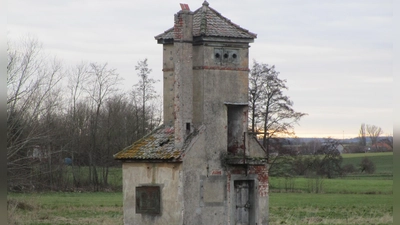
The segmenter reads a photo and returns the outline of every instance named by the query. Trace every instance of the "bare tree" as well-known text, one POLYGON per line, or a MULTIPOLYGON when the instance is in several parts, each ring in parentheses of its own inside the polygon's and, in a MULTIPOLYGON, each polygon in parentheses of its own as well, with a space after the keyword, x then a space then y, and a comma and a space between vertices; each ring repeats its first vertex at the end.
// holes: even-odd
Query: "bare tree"
POLYGON ((92 104, 93 114, 90 120, 90 127, 91 145, 88 156, 89 156, 89 178, 92 182, 95 191, 99 191, 99 180, 97 170, 97 159, 101 154, 101 147, 98 143, 99 137, 98 133, 99 127, 99 121, 100 117, 101 109, 105 101, 109 98, 111 94, 117 92, 116 86, 120 81, 119 74, 117 74, 115 69, 111 69, 107 68, 107 63, 102 64, 92 63, 91 62, 89 72, 89 84, 86 90, 88 94, 92 104))
POLYGON ((83 149, 82 148, 84 139, 88 131, 89 114, 88 105, 84 102, 83 98, 84 92, 84 88, 87 84, 89 76, 89 64, 82 62, 81 63, 70 69, 68 75, 68 82, 67 86, 70 93, 70 101, 68 107, 68 112, 66 116, 68 122, 66 125, 68 128, 67 133, 69 137, 70 141, 68 148, 69 152, 68 157, 71 157, 71 167, 72 173, 73 183, 75 187, 79 187, 82 183, 80 173, 80 167, 83 163, 82 154, 83 149))
POLYGON ((153 85, 158 81, 149 77, 149 76, 152 70, 148 67, 147 59, 143 60, 138 62, 134 69, 138 71, 138 77, 140 78, 138 83, 134 85, 134 89, 135 88, 137 93, 140 93, 140 95, 136 94, 136 96, 141 98, 142 103, 141 108, 142 106, 142 127, 141 125, 142 131, 142 135, 144 135, 151 130, 146 130, 149 118, 146 115, 147 110, 146 109, 148 102, 152 100, 157 97, 157 95, 153 85))
POLYGON ((136 85, 131 100, 123 93, 117 92, 120 79, 115 69, 110 69, 107 64, 87 63, 82 63, 63 71, 60 62, 43 52, 41 43, 36 39, 28 36, 14 44, 9 40, 7 52, 8 57, 7 72, 7 170, 8 186, 10 190, 16 188, 20 190, 26 188, 38 190, 65 190, 70 187, 81 188, 92 188, 96 191, 108 186, 109 167, 115 165, 112 155, 142 137, 145 133, 161 123, 161 104, 153 85, 156 81, 148 77, 151 71, 148 67, 147 60, 139 62, 137 68, 140 81, 136 85), (67 83, 61 82, 63 77, 69 78, 67 83), (88 166, 89 175, 86 168, 81 170, 81 166, 88 166), (70 179, 70 171, 72 171, 72 183, 70 179), (67 90, 66 94, 61 91, 67 90))
POLYGON ((301 118, 306 115, 306 113, 296 112, 293 108, 293 103, 288 96, 284 95, 283 91, 289 89, 286 85, 286 80, 282 80, 278 78, 279 72, 275 71, 275 66, 272 66, 254 61, 254 63, 250 73, 249 82, 249 90, 250 102, 252 113, 252 130, 262 130, 263 145, 266 149, 268 155, 270 151, 270 139, 280 134, 294 135, 294 125, 298 123, 301 118), (253 127, 258 125, 259 129, 253 127))
POLYGON ((359 141, 360 145, 365 147, 366 145, 366 128, 364 123, 362 123, 360 128, 359 135, 359 139, 360 139, 359 141))
POLYGON ((62 73, 61 64, 54 58, 50 58, 43 53, 41 43, 35 38, 29 36, 19 40, 18 44, 13 44, 9 40, 7 52, 8 57, 7 72, 7 169, 9 181, 9 185, 14 185, 18 179, 22 183, 26 182, 31 169, 32 157, 31 153, 35 147, 48 137, 50 131, 46 130, 40 129, 41 121, 52 113, 59 102, 58 101, 56 88, 59 84, 62 77, 62 73))
POLYGON ((374 145, 377 143, 379 137, 383 132, 383 130, 381 128, 374 125, 366 125, 366 130, 371 141, 371 144, 374 145))

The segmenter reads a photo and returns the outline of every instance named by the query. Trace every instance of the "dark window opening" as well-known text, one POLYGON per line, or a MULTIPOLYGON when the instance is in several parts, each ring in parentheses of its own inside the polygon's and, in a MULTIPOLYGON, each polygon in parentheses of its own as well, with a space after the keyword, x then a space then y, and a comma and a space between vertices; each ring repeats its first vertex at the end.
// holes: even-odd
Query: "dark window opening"
POLYGON ((234 54, 231 56, 235 59, 238 57, 236 56, 238 55, 234 54))
POLYGON ((226 53, 224 55, 225 60, 227 58, 228 58, 229 55, 226 53))
POLYGON ((136 187, 136 213, 139 214, 160 214, 161 208, 161 204, 160 206, 161 199, 160 186, 138 186, 140 187, 136 187))
POLYGON ((216 58, 219 58, 220 56, 219 52, 218 54, 217 52, 215 55, 216 58))
POLYGON ((228 142, 228 149, 227 149, 229 154, 243 154, 245 148, 244 137, 245 127, 244 129, 246 118, 244 114, 245 106, 232 105, 228 105, 228 138, 227 136, 228 142))
POLYGON ((186 132, 187 134, 190 133, 190 123, 186 123, 186 132))

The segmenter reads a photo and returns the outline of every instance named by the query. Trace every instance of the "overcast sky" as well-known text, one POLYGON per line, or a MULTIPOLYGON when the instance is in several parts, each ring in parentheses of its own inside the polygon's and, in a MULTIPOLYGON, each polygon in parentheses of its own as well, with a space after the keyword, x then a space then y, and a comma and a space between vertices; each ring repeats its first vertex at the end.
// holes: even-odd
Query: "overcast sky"
MULTIPOLYGON (((284 92, 293 100, 295 110, 307 113, 295 130, 298 137, 325 137, 348 138, 357 136, 361 123, 371 124, 381 127, 386 135, 393 135, 393 96, 392 55, 393 42, 392 37, 392 0, 326 0, 322 1, 316 0, 209 0, 210 6, 235 23, 259 36, 250 47, 250 59, 276 66, 281 79, 286 79, 290 91, 284 92)), ((202 6, 203 0, 61 0, 14 0, 8 2, 7 32, 9 38, 16 40, 20 37, 29 34, 38 38, 45 50, 63 60, 66 65, 75 65, 82 61, 103 63, 108 62, 110 68, 115 68, 124 79, 125 88, 129 89, 137 80, 134 68, 138 61, 147 58, 154 78, 162 80, 162 46, 157 44, 154 37, 173 26, 174 14, 180 10, 179 3, 187 3, 192 11, 202 6)), ((161 82, 157 87, 161 90, 161 82)))

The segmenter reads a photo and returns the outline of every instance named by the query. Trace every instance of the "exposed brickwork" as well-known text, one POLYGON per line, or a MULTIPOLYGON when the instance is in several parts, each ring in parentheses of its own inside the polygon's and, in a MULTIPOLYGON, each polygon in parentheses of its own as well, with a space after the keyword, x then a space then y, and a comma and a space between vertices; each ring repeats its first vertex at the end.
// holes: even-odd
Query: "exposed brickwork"
POLYGON ((211 175, 222 175, 222 170, 213 170, 211 173, 211 175))
MULTIPOLYGON (((258 185, 258 194, 260 197, 264 197, 268 196, 268 178, 269 180, 267 166, 265 165, 248 165, 247 168, 247 174, 253 174, 257 175, 258 185)), ((246 170, 242 167, 234 167, 229 170, 227 175, 228 181, 229 184, 231 177, 231 175, 246 175, 246 170)), ((228 192, 230 192, 230 188, 228 186, 228 192)))
POLYGON ((175 16, 175 23, 173 33, 174 31, 174 39, 177 40, 182 40, 183 36, 182 31, 183 23, 183 19, 179 14, 175 16))
POLYGON ((257 178, 259 182, 258 187, 258 192, 259 196, 263 197, 268 196, 268 175, 267 166, 258 165, 256 166, 250 166, 249 169, 249 173, 252 174, 257 174, 257 178))

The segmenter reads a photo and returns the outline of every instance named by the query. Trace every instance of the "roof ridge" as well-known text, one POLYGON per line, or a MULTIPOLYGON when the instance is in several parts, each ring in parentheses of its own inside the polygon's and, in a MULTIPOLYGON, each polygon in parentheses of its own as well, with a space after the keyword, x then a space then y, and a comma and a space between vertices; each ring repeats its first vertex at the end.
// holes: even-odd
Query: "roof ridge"
POLYGON ((257 35, 254 33, 253 33, 246 29, 241 27, 241 26, 231 21, 231 20, 224 16, 216 10, 215 9, 211 7, 206 7, 208 8, 212 11, 218 16, 222 19, 239 29, 243 31, 251 34, 256 37, 257 35))
POLYGON ((201 35, 205 35, 206 34, 207 26, 207 15, 208 2, 204 1, 203 6, 197 10, 201 10, 200 9, 202 10, 201 14, 200 29, 200 33, 201 35), (205 4, 206 2, 207 4, 205 4))
MULTIPOLYGON (((229 19, 213 8, 209 7, 209 3, 206 1, 204 1, 201 7, 193 11, 193 37, 205 36, 206 37, 225 37, 243 39, 251 40, 257 38, 257 34, 253 33, 237 24, 233 22, 229 19)), ((174 40, 173 31, 173 27, 154 37, 159 41, 159 43, 163 43, 162 39, 163 40, 174 40)))

